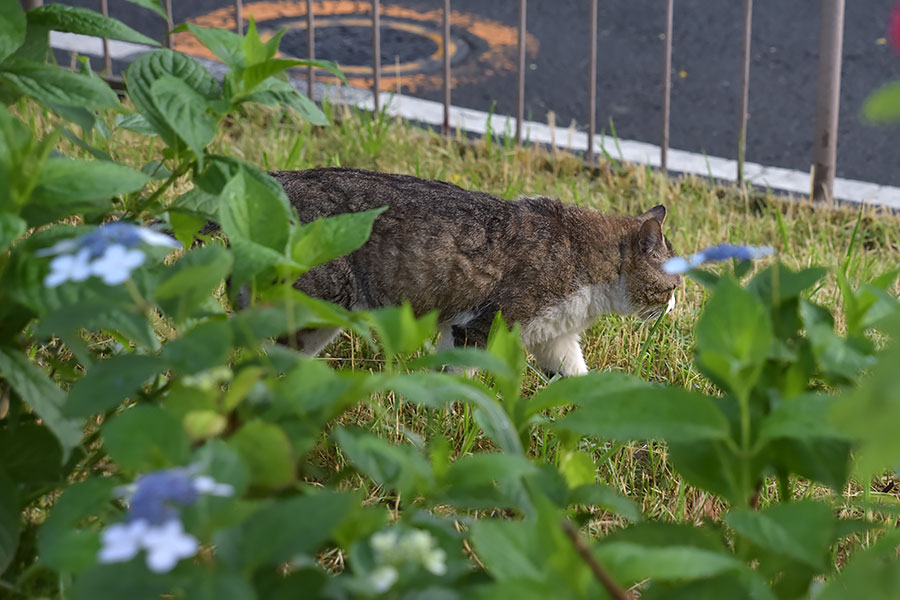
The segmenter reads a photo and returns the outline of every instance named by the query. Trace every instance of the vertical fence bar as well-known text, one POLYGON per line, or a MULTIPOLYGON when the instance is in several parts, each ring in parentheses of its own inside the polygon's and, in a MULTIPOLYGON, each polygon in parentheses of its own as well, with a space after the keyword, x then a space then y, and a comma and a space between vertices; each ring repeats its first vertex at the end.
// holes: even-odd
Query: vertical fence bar
POLYGON ((836 163, 842 53, 844 10, 845 0, 820 0, 819 69, 816 91, 816 114, 813 153, 812 197, 816 201, 832 200, 836 163))
POLYGON ((517 99, 516 143, 521 145, 523 132, 524 108, 525 72, 525 50, 526 28, 526 0, 519 0, 518 48, 518 74, 517 99))
MULTIPOLYGON (((308 36, 307 49, 308 59, 315 60, 315 28, 313 6, 312 0, 307 0, 307 32, 308 36)), ((313 99, 314 71, 314 67, 310 65, 307 71, 307 82, 308 86, 307 93, 310 98, 313 99)))
MULTIPOLYGON (((105 73, 107 77, 112 77, 112 67, 109 40, 108 38, 103 38, 104 64, 105 73)), ((101 12, 104 17, 109 17, 108 0, 101 0, 101 12)))
POLYGON ((174 28, 173 22, 172 9, 172 0, 166 0, 165 4, 167 27, 165 42, 166 47, 171 48, 172 46, 171 30, 174 28))
POLYGON ((748 114, 749 80, 750 73, 751 47, 752 15, 753 0, 744 0, 744 19, 741 92, 740 103, 738 143, 737 180, 738 185, 743 184, 744 178, 743 174, 745 157, 748 114))
POLYGON ((670 108, 671 86, 671 69, 672 47, 673 13, 673 0, 666 0, 666 23, 664 57, 663 88, 662 93, 662 117, 660 151, 661 170, 666 171, 667 167, 667 154, 669 143, 670 108))
POLYGON ((43 5, 43 0, 22 0, 22 7, 26 12, 32 10, 32 9, 43 5))
POLYGON ((377 114, 380 110, 380 75, 381 71, 380 58, 381 51, 380 48, 380 7, 379 0, 372 0, 373 53, 373 82, 374 110, 377 114))
POLYGON ((242 0, 235 0, 235 9, 236 31, 237 35, 243 35, 243 4, 242 0))
POLYGON ((589 52, 589 75, 588 79, 589 91, 589 124, 587 154, 587 160, 590 164, 594 162, 594 141, 596 126, 596 98, 597 76, 597 54, 598 0, 592 0, 591 5, 591 18, 589 52))
POLYGON ((445 135, 450 133, 450 120, 449 116, 450 112, 451 97, 450 66, 449 44, 450 34, 450 0, 444 0, 443 5, 443 30, 442 34, 443 54, 443 107, 444 111, 443 116, 443 132, 445 135))

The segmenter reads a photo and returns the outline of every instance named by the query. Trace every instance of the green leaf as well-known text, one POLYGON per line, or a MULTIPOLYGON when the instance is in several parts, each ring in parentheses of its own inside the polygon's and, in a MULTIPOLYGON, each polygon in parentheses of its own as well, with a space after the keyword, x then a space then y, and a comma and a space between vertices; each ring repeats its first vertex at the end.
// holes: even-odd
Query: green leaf
POLYGON ((241 98, 241 102, 256 102, 274 107, 283 106, 290 108, 297 112, 300 116, 313 125, 324 126, 329 124, 327 116, 309 97, 299 92, 286 82, 275 79, 269 79, 259 84, 252 93, 241 98))
MULTIPOLYGON (((734 450, 722 441, 705 439, 695 441, 669 442, 670 459, 675 470, 691 484, 721 496, 733 503, 742 503, 753 493, 753 489, 745 489, 744 482, 738 476, 744 466, 743 461, 734 450)), ((754 485, 751 481, 748 485, 754 485)))
POLYGON ((129 408, 105 423, 101 429, 104 441, 104 448, 121 469, 131 472, 142 472, 183 465, 187 460, 189 453, 189 440, 177 418, 169 412, 155 405, 144 404, 129 408))
POLYGON ((375 219, 388 208, 382 207, 376 209, 360 212, 343 214, 314 221, 297 228, 291 238, 290 245, 291 258, 306 270, 327 262, 335 258, 346 255, 361 247, 369 238, 375 219))
POLYGON ((247 66, 260 63, 273 57, 277 51, 278 44, 285 30, 281 31, 270 40, 271 44, 263 43, 258 33, 254 18, 251 16, 248 24, 247 31, 244 37, 243 48, 246 59, 247 66))
POLYGON ((204 28, 190 23, 186 23, 174 29, 177 31, 188 30, 222 62, 234 70, 242 70, 244 66, 243 39, 240 35, 224 29, 214 28, 204 28))
POLYGON ((168 206, 168 219, 174 235, 177 240, 185 247, 191 247, 199 231, 208 223, 206 218, 194 216, 181 211, 173 210, 168 206))
POLYGON ((437 322, 438 314, 436 310, 428 313, 420 318, 416 318, 409 303, 405 302, 400 306, 393 306, 377 309, 371 313, 374 328, 386 355, 390 361, 399 355, 412 353, 417 350, 434 335, 437 322))
POLYGON ((440 504, 447 504, 458 508, 477 509, 508 508, 525 510, 522 499, 525 495, 522 478, 538 474, 537 466, 522 455, 493 452, 471 455, 461 457, 449 466, 441 482, 443 490, 436 502, 440 504))
POLYGON ((228 356, 232 350, 233 338, 231 329, 225 319, 202 321, 178 338, 169 342, 164 346, 161 356, 174 368, 184 374, 195 374, 208 369, 226 365, 228 356))
POLYGON ((14 214, 6 213, 0 213, 0 253, 4 252, 11 245, 13 241, 24 233, 27 228, 26 222, 14 214))
POLYGON ((776 600, 777 596, 770 589, 767 581, 754 571, 746 570, 745 571, 727 572, 714 577, 686 582, 659 582, 652 585, 642 595, 642 600, 720 600, 728 598, 740 598, 750 600, 776 600))
POLYGON ((63 407, 64 415, 75 417, 84 417, 100 414, 114 408, 138 391, 147 380, 166 369, 168 365, 167 361, 154 356, 134 354, 122 354, 99 362, 88 370, 86 374, 73 385, 63 407))
POLYGON ((794 502, 774 504, 764 510, 737 509, 730 511, 725 517, 725 522, 741 536, 767 551, 789 557, 810 567, 818 572, 824 570, 829 556, 828 551, 834 531, 834 519, 831 508, 825 504, 808 500, 794 502))
POLYGON ((291 484, 296 478, 294 457, 290 441, 284 430, 274 424, 259 420, 253 420, 242 426, 228 441, 229 445, 238 451, 250 469, 253 484, 263 487, 278 488, 291 484))
POLYGON ((52 158, 47 160, 40 172, 40 181, 33 193, 30 201, 24 208, 22 214, 32 228, 78 213, 108 211, 111 207, 110 198, 142 189, 149 181, 149 176, 125 166, 106 161, 63 158, 52 158))
POLYGON ((4 572, 15 556, 18 545, 21 518, 18 494, 16 490, 16 485, 2 469, 0 469, 0 575, 4 572))
POLYGON ((153 12, 162 18, 163 20, 168 21, 168 16, 165 9, 159 0, 126 0, 129 2, 147 9, 153 12))
POLYGON ((240 497, 246 489, 250 482, 250 472, 237 451, 223 441, 217 439, 208 441, 197 449, 190 463, 196 465, 201 472, 212 477, 218 482, 227 483, 233 486, 235 491, 235 497, 240 497))
MULTIPOLYGON (((43 298, 37 298, 31 305, 39 312, 44 312, 35 330, 35 335, 41 337, 49 337, 55 334, 62 336, 73 334, 80 329, 111 331, 121 335, 134 342, 143 349, 153 351, 158 350, 160 343, 148 321, 146 315, 130 310, 130 306, 117 305, 108 294, 106 299, 96 295, 84 300, 80 300, 63 295, 46 294, 43 298)), ((87 291, 81 287, 80 292, 87 291)))
POLYGON ((405 497, 414 497, 428 492, 434 483, 430 465, 423 455, 410 445, 394 445, 376 436, 357 430, 337 428, 332 435, 346 457, 357 469, 388 489, 397 489, 405 497))
POLYGON ((522 443, 509 417, 493 394, 481 383, 461 377, 440 373, 412 373, 387 377, 377 380, 377 387, 372 391, 390 389, 401 395, 408 401, 433 408, 442 408, 451 401, 465 401, 476 408, 475 419, 488 436, 504 451, 515 454, 523 454, 522 443))
POLYGON ((652 547, 624 541, 603 543, 594 549, 593 554, 595 558, 607 572, 614 573, 617 580, 632 583, 650 578, 657 581, 681 581, 706 578, 740 569, 743 565, 729 554, 674 543, 665 547, 652 547))
POLYGON ((572 489, 568 499, 569 505, 579 505, 598 506, 631 521, 641 521, 641 512, 639 507, 630 499, 618 493, 610 487, 599 483, 591 483, 572 489))
POLYGON ((169 596, 179 582, 180 574, 171 573, 156 573, 149 570, 142 560, 133 560, 129 562, 109 564, 96 564, 79 575, 75 580, 71 590, 70 600, 118 600, 125 598, 132 600, 156 600, 168 592, 169 596))
POLYGON ((827 309, 806 301, 800 301, 800 312, 816 362, 828 381, 837 384, 855 382, 860 371, 874 364, 875 358, 866 352, 862 352, 854 345, 853 340, 839 337, 833 329, 833 319, 827 309))
POLYGON ((633 389, 647 387, 647 382, 617 373, 595 373, 577 377, 569 377, 556 380, 538 391, 528 402, 525 415, 530 416, 549 409, 569 405, 586 405, 591 403, 598 394, 602 395, 621 392, 627 393, 633 389))
POLYGON ((765 304, 774 306, 789 300, 801 297, 802 292, 813 286, 828 273, 827 269, 820 267, 805 268, 795 272, 780 262, 776 262, 758 273, 747 285, 747 290, 754 294, 765 304))
POLYGON ((162 309, 179 324, 201 309, 212 294, 221 284, 231 270, 233 259, 230 251, 217 244, 214 244, 192 250, 185 254, 166 271, 162 279, 152 293, 162 309))
POLYGON ((297 59, 286 59, 270 58, 261 62, 252 63, 244 69, 242 75, 243 89, 247 92, 255 91, 260 84, 269 78, 290 68, 311 66, 329 71, 346 83, 346 79, 335 62, 330 61, 297 59))
POLYGON ((492 322, 487 341, 487 351, 504 362, 512 376, 506 377, 495 373, 494 386, 502 398, 507 412, 512 416, 513 423, 520 431, 525 426, 526 420, 524 416, 524 403, 519 401, 521 389, 522 376, 525 366, 525 356, 521 338, 520 324, 516 324, 509 330, 500 312, 498 311, 492 322))
POLYGON ((154 137, 157 133, 144 116, 139 113, 127 114, 119 113, 115 115, 114 122, 115 126, 140 134, 154 137))
POLYGON ((821 438, 805 440, 782 438, 770 441, 768 448, 771 463, 782 470, 824 484, 836 491, 844 488, 852 466, 851 457, 852 444, 848 441, 836 438, 821 438))
POLYGON ((509 378, 513 377, 513 373, 504 361, 480 348, 468 347, 458 347, 424 355, 407 363, 407 367, 412 369, 423 368, 431 368, 452 367, 480 369, 488 373, 494 374, 509 378))
POLYGON ((177 212, 201 218, 205 220, 217 220, 218 208, 220 196, 208 193, 197 187, 195 187, 177 198, 167 207, 170 212, 177 212))
POLYGON ((182 419, 183 427, 193 442, 195 442, 217 436, 224 432, 228 424, 228 419, 214 410, 198 410, 187 412, 182 419))
POLYGON ((242 574, 236 573, 220 568, 216 569, 195 569, 183 589, 184 597, 193 600, 257 600, 257 595, 253 587, 242 574))
POLYGON ((587 452, 570 450, 562 453, 559 460, 559 469, 570 488, 576 488, 580 486, 594 483, 597 476, 597 468, 591 455, 587 452))
POLYGON ((218 532, 214 539, 218 554, 222 555, 227 564, 236 567, 242 566, 246 572, 251 572, 260 566, 277 564, 294 559, 301 555, 314 555, 330 537, 335 530, 356 507, 358 499, 352 495, 325 491, 321 491, 305 496, 301 496, 265 504, 245 522, 238 527, 218 532))
MULTIPOLYGON (((223 230, 232 242, 238 239, 255 243, 282 254, 288 239, 290 213, 284 198, 272 193, 270 188, 260 183, 241 168, 222 190, 219 212, 220 223, 223 230)), ((236 254, 237 260, 241 261, 240 254, 236 254)))
POLYGON ((900 312, 886 326, 886 332, 893 338, 892 344, 878 355, 878 361, 868 376, 864 378, 853 392, 839 397, 831 413, 831 422, 855 441, 858 445, 855 455, 854 469, 860 476, 861 481, 877 476, 885 468, 892 468, 900 463, 900 437, 896 433, 896 423, 900 421, 900 388, 897 384, 897 366, 900 362, 900 312))
POLYGON ((700 370, 719 385, 740 395, 751 389, 756 382, 774 339, 771 321, 767 310, 760 300, 729 278, 722 278, 704 309, 695 329, 696 348, 695 353, 695 362, 700 370))
POLYGON ((115 109, 120 107, 116 93, 99 77, 90 77, 60 68, 26 60, 7 60, 0 67, 0 88, 6 87, 33 98, 43 104, 58 106, 77 106, 94 110, 107 108, 115 109))
POLYGON ((893 81, 885 84, 880 88, 868 96, 863 106, 862 112, 866 119, 873 123, 895 123, 900 121, 900 81, 893 81))
POLYGON ((44 63, 47 59, 50 48, 49 40, 50 32, 49 28, 32 23, 28 23, 26 27, 24 43, 15 50, 15 52, 8 57, 14 59, 22 59, 39 63, 44 63))
POLYGON ((139 111, 169 147, 177 146, 178 132, 170 126, 167 119, 156 104, 152 91, 153 82, 167 76, 171 76, 182 81, 208 102, 222 98, 219 84, 206 68, 185 54, 163 49, 141 55, 129 65, 125 75, 129 96, 139 111))
POLYGON ((15 349, 7 347, 0 347, 0 373, 25 403, 29 405, 58 439, 63 450, 63 461, 67 460, 71 450, 80 444, 83 433, 81 420, 65 418, 61 410, 65 396, 62 390, 22 353, 15 349))
POLYGON ((499 581, 504 581, 525 578, 539 580, 545 569, 544 558, 541 554, 531 523, 519 521, 489 519, 485 518, 473 521, 470 525, 470 536, 475 552, 490 574, 499 581))
POLYGON ((273 385, 272 390, 275 397, 270 410, 265 413, 266 418, 273 421, 293 417, 298 417, 305 421, 312 421, 323 427, 326 422, 336 417, 352 404, 369 396, 372 380, 360 374, 349 371, 337 372, 323 361, 303 358, 289 371, 273 385))
POLYGON ((205 148, 216 134, 217 118, 212 112, 213 108, 207 99, 183 80, 169 75, 165 75, 152 82, 150 93, 152 99, 158 111, 169 126, 192 151, 197 158, 199 167, 202 168, 205 148))
POLYGON ((0 456, 4 457, 3 468, 10 477, 19 484, 26 484, 29 488, 34 488, 58 483, 62 477, 62 450, 56 438, 48 428, 31 422, 20 422, 14 427, 0 428, 0 456))
POLYGON ((106 38, 156 46, 160 46, 158 42, 134 30, 118 20, 107 17, 88 9, 60 4, 48 4, 34 8, 27 13, 28 22, 47 27, 53 30, 106 38))
POLYGON ((578 399, 583 406, 555 422, 553 427, 584 435, 622 440, 666 439, 670 441, 723 440, 729 437, 730 433, 728 422, 711 397, 679 388, 654 386, 622 374, 610 373, 598 379, 613 382, 609 387, 595 387, 591 396, 585 394, 578 399))
POLYGON ((760 443, 779 438, 786 438, 807 441, 822 439, 833 439, 840 440, 847 438, 833 423, 829 422, 828 415, 835 405, 836 399, 832 396, 811 393, 785 400, 766 417, 761 426, 759 433, 760 443))
POLYGON ((49 515, 40 528, 38 534, 38 556, 40 563, 63 573, 80 572, 95 564, 100 545, 99 532, 95 529, 76 529, 88 517, 97 515, 109 506, 117 481, 112 478, 90 478, 67 487, 53 505, 49 515))
POLYGON ((900 532, 893 530, 886 533, 868 548, 861 548, 854 552, 840 573, 834 576, 822 592, 816 596, 816 600, 846 600, 850 598, 863 598, 867 600, 893 600, 900 585, 900 563, 896 550, 900 542, 900 532))
MULTIPOLYGON (((23 44, 25 40, 26 22, 25 14, 18 0, 0 0, 0 14, 4 15, 0 22, 0 60, 4 59, 23 44)), ((3 570, 3 565, 0 563, 0 574, 3 570)))

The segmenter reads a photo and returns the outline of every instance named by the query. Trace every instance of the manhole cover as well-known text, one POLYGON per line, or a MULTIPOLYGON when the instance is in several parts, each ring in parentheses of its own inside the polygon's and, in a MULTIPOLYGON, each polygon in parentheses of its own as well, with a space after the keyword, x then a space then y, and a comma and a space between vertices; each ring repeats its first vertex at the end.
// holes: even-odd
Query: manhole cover
MULTIPOLYGON (((381 38, 382 91, 438 90, 442 87, 443 40, 441 35, 443 15, 440 10, 425 11, 415 8, 393 4, 382 7, 381 38)), ((371 2, 326 0, 314 3, 316 57, 337 62, 351 84, 360 87, 372 87, 372 55, 371 2)), ((470 84, 507 72, 514 73, 517 65, 517 32, 515 28, 469 13, 451 11, 451 35, 449 53, 451 58, 453 85, 470 84)), ((269 38, 283 28, 287 29, 280 46, 281 54, 286 57, 307 58, 306 2, 273 2, 263 1, 244 4, 244 18, 254 17, 262 38, 269 38)), ((227 6, 187 20, 191 23, 206 27, 235 28, 234 6, 227 6)), ((175 49, 194 55, 215 58, 189 32, 173 35, 175 49)), ((526 50, 533 57, 537 54, 538 42, 530 35, 526 35, 526 50)))

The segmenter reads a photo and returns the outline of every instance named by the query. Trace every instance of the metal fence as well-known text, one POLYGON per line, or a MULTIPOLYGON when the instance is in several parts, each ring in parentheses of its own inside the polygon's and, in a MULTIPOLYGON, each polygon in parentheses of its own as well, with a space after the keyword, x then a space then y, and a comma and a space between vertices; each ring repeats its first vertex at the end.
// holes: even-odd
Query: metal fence
MULTIPOLYGON (((833 200, 837 141, 844 12, 844 0, 820 0, 819 58, 813 146, 811 196, 816 201, 833 200)), ((742 73, 739 97, 737 181, 743 183, 743 170, 747 131, 753 0, 743 0, 743 28, 742 73)), ((662 0, 665 17, 664 50, 661 87, 662 93, 662 114, 660 130, 660 163, 663 170, 667 169, 671 96, 672 33, 674 16, 674 0, 662 0)), ((588 143, 585 160, 591 163, 595 160, 594 144, 596 121, 598 0, 589 0, 590 35, 586 50, 589 56, 588 91, 588 143)), ((525 99, 525 47, 527 0, 519 0, 517 29, 518 39, 517 107, 515 137, 517 145, 522 143, 525 99)), ((442 26, 444 133, 449 133, 451 96, 450 35, 450 0, 442 0, 443 21, 442 26)), ((380 110, 381 67, 380 0, 371 0, 371 19, 373 32, 372 65, 374 105, 376 112, 380 110)), ((309 58, 315 58, 315 20, 313 0, 306 0, 309 58)), ((235 16, 237 33, 243 33, 243 1, 235 0, 235 16)), ((104 59, 107 73, 112 73, 108 41, 104 40, 104 59)), ((168 19, 168 30, 172 29, 172 0, 164 0, 168 19)), ((315 75, 313 66, 307 70, 308 90, 312 90, 315 75)), ((103 14, 108 14, 108 0, 100 0, 103 14)), ((40 4, 41 0, 22 0, 27 5, 40 4)), ((166 44, 171 48, 171 36, 167 33, 166 44)))

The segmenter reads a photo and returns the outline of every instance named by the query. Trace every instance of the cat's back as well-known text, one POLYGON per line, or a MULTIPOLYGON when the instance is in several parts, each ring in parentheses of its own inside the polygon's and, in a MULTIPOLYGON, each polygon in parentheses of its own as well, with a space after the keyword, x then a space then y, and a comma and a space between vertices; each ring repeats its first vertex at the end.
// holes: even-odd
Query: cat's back
POLYGON ((441 217, 450 218, 488 216, 504 209, 509 203, 485 193, 466 190, 450 183, 434 180, 427 180, 407 175, 393 174, 346 168, 318 168, 300 171, 277 171, 270 173, 282 186, 304 223, 318 218, 388 206, 393 218, 412 218, 416 215, 428 214, 432 219, 441 217))

